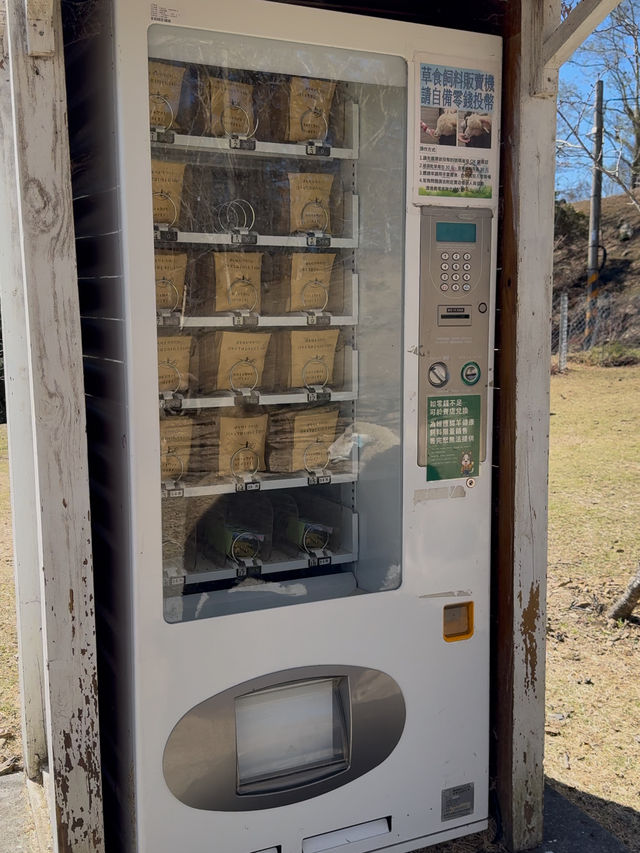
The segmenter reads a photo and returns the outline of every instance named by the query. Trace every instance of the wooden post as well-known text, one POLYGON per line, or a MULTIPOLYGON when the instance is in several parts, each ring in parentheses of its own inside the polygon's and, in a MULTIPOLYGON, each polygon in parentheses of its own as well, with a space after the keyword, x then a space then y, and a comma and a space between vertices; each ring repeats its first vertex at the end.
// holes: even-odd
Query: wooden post
POLYGON ((0 197, 0 288, 3 328, 3 349, 9 447, 16 597, 20 680, 22 707, 22 735, 25 772, 30 779, 39 780, 47 752, 42 686, 44 679, 41 615, 40 577, 37 538, 36 492, 29 362, 23 282, 23 270, 20 246, 19 212, 13 144, 13 126, 7 41, 4 37, 6 16, 5 0, 0 0, 0 175, 4 176, 0 197))
POLYGON ((495 499, 498 510, 495 541, 494 618, 493 718, 495 774, 506 844, 512 850, 528 850, 543 841, 543 779, 546 592, 547 494, 551 302, 557 73, 545 74, 545 87, 532 85, 540 80, 539 65, 544 35, 559 22, 559 3, 554 0, 522 0, 508 4, 503 99, 503 208, 501 262, 498 293, 497 424, 498 467, 495 499), (531 96, 536 87, 542 96, 531 96))
MULTIPOLYGON (((55 853, 100 853, 104 850, 98 719, 95 633, 84 397, 66 114, 66 99, 59 2, 55 1, 52 31, 46 32, 46 2, 28 8, 43 8, 34 18, 45 22, 27 36, 27 17, 24 0, 7 0, 6 40, 8 44, 14 124, 15 170, 18 198, 18 230, 0 239, 15 238, 21 255, 30 384, 32 391, 33 442, 35 451, 37 540, 45 668, 43 684, 49 767, 53 790, 52 818, 55 853)), ((21 459, 11 459, 14 472, 21 459)))

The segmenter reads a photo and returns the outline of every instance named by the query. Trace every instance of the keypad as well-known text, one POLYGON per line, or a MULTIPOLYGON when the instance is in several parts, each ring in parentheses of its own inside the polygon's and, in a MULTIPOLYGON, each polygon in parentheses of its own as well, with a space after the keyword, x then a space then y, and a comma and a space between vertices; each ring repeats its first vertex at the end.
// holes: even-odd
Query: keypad
POLYGON ((441 291, 445 292, 449 291, 458 292, 461 290, 468 292, 473 288, 472 278, 473 272, 472 268, 473 256, 472 252, 452 251, 440 251, 440 274, 438 283, 441 291), (464 264, 459 262, 464 260, 464 264), (464 282, 462 285, 458 282, 464 282), (460 271, 464 271, 461 275, 460 271))

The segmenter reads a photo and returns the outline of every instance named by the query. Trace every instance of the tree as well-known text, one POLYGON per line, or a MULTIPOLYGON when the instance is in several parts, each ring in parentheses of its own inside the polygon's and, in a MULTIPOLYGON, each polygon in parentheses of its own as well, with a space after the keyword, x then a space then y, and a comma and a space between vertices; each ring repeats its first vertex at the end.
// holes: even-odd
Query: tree
POLYGON ((636 572, 624 593, 610 609, 607 614, 608 618, 617 620, 620 619, 626 620, 630 618, 634 609, 640 601, 640 563, 636 572))
POLYGON ((580 193, 587 195, 593 161, 591 131, 593 123, 593 100, 596 80, 603 79, 605 108, 602 168, 605 193, 624 191, 640 213, 640 202, 634 191, 640 188, 640 0, 623 0, 620 4, 576 53, 562 70, 558 114, 558 183, 564 195, 580 193))

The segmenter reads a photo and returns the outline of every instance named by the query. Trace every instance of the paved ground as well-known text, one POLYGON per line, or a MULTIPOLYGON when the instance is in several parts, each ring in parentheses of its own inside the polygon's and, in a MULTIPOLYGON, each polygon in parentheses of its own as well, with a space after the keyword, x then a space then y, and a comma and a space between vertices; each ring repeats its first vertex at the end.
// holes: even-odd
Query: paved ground
POLYGON ((0 853, 41 853, 36 834, 24 777, 22 772, 0 777, 0 853))
MULTIPOLYGON (((547 788, 545 792, 545 823, 544 844, 530 853, 628 853, 628 849, 593 820, 555 791, 547 788)), ((47 828, 42 819, 43 803, 39 801, 37 791, 32 791, 31 800, 34 804, 36 820, 35 824, 23 773, 0 777, 0 853, 47 853, 51 848, 47 833, 47 828)))

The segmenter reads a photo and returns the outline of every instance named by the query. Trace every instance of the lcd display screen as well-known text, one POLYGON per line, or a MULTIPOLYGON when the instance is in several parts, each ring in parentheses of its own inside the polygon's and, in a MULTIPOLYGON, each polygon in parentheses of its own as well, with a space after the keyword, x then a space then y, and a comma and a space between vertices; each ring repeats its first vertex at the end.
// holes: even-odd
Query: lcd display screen
POLYGON ((436 242, 459 243, 476 243, 476 223, 447 222, 436 222, 436 242))

